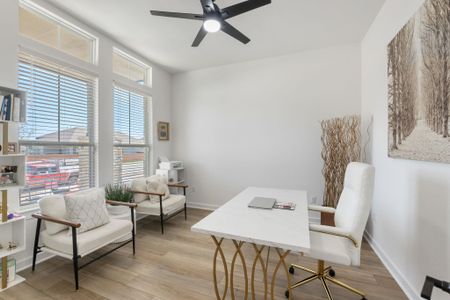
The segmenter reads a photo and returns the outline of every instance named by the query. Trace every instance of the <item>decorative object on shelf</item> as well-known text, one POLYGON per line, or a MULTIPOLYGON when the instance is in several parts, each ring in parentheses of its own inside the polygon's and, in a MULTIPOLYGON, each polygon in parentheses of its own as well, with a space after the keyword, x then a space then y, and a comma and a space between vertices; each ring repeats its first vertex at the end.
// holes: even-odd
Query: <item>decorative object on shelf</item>
MULTIPOLYGON (((6 275, 7 281, 7 282, 11 282, 15 280, 16 276, 16 260, 12 258, 7 260, 7 268, 6 272, 7 276, 6 275)), ((1 264, 0 266, 0 279, 2 279, 3 270, 3 266, 1 264)))
POLYGON ((20 151, 17 150, 19 149, 18 147, 18 143, 14 143, 10 142, 8 144, 8 154, 16 154, 20 151))
MULTIPOLYGON (((322 133, 322 157, 324 164, 322 171, 324 177, 325 183, 323 206, 332 207, 336 207, 343 188, 344 177, 347 166, 350 162, 356 162, 360 160, 360 154, 361 150, 360 143, 360 116, 356 115, 321 121, 322 133)), ((326 215, 322 215, 324 222, 331 222, 333 218, 326 215), (329 221, 325 220, 332 219, 329 221)))
POLYGON ((388 46, 388 153, 389 157, 416 160, 450 163, 449 123, 450 95, 449 91, 450 79, 449 64, 450 54, 448 42, 450 38, 450 27, 448 26, 450 18, 450 2, 446 0, 426 0, 405 26, 401 29, 388 46))
MULTIPOLYGON (((108 200, 120 202, 128 203, 133 202, 134 194, 127 185, 123 184, 109 184, 105 186, 105 198, 108 200)), ((107 205, 108 212, 112 215, 120 215, 124 214, 128 212, 128 208, 124 206, 114 205, 107 205)))
POLYGON ((10 243, 9 241, 8 250, 9 251, 11 251, 17 248, 17 246, 16 242, 12 241, 10 243))
POLYGON ((170 130, 169 123, 167 122, 158 122, 157 125, 158 136, 158 140, 168 141, 170 137, 170 130))
POLYGON ((15 185, 17 182, 17 166, 0 166, 0 187, 2 186, 6 186, 15 185))

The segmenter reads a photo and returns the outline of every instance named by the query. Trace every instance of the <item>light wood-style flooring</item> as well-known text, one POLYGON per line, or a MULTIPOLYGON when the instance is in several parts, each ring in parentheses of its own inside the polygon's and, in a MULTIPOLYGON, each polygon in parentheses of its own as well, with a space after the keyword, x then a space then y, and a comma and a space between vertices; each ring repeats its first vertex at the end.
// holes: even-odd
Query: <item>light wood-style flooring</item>
MULTIPOLYGON (((209 213, 208 211, 189 209, 187 222, 182 214, 170 220, 166 226, 165 234, 161 235, 158 221, 150 219, 139 220, 137 238, 137 254, 133 257, 130 244, 126 246, 80 271, 80 290, 75 292, 71 261, 59 258, 53 258, 38 265, 34 273, 29 269, 19 273, 27 279, 24 283, 0 293, 0 299, 59 299, 153 299, 170 300, 175 299, 190 300, 215 299, 212 276, 212 259, 214 251, 212 240, 207 236, 190 232, 190 227, 209 213)), ((366 292, 368 300, 396 300, 407 299, 368 244, 364 241, 361 268, 333 266, 337 273, 336 278, 366 292)), ((326 300, 326 294, 318 280, 293 291, 294 299, 326 300)), ((332 286, 330 288, 335 300, 348 300, 361 298, 340 288, 332 286)), ((239 264, 235 278, 237 299, 243 299, 243 275, 242 268, 239 264)), ((279 299, 284 299, 286 284, 284 273, 279 273, 276 291, 279 299)), ((288 260, 314 269, 316 262, 291 254, 288 260)), ((224 248, 229 262, 234 248, 228 240, 224 248)), ((249 262, 253 261, 254 250, 247 244, 245 254, 249 262)), ((294 280, 304 279, 307 274, 297 271, 294 280)), ((259 294, 257 299, 262 299, 262 283, 256 286, 259 294)), ((275 252, 271 251, 270 261, 275 262, 275 252)), ((224 282, 223 274, 219 274, 220 281, 224 282)), ((274 263, 270 266, 273 270, 274 263)))

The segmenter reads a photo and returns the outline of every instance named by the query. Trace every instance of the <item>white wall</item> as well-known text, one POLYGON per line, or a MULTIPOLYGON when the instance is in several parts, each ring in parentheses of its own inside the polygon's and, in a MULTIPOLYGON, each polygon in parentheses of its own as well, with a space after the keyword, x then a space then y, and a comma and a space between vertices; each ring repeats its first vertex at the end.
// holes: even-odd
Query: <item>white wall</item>
MULTIPOLYGON (((0 51, 0 86, 17 87, 17 52, 19 46, 40 54, 46 55, 90 72, 99 78, 98 95, 98 127, 99 131, 98 146, 98 160, 97 185, 103 185, 112 181, 113 154, 112 150, 113 136, 113 83, 118 77, 112 73, 112 48, 116 46, 153 67, 153 87, 148 89, 141 89, 152 96, 153 120, 152 128, 153 136, 156 136, 156 122, 161 120, 170 121, 170 93, 171 75, 163 69, 130 50, 116 43, 106 35, 92 28, 86 26, 65 13, 54 8, 44 1, 36 0, 35 2, 94 35, 99 38, 99 66, 89 65, 79 61, 69 56, 61 54, 59 52, 19 36, 18 29, 18 0, 0 0, 0 9, 2 15, 0 22, 0 38, 1 42, 0 51)), ((35 220, 27 218, 27 250, 16 257, 19 269, 29 265, 31 261, 31 251, 34 238, 35 220)), ((170 142, 161 142, 154 138, 152 147, 153 157, 152 169, 155 165, 159 155, 171 155, 170 142)), ((17 197, 9 197, 9 208, 17 207, 18 199, 17 197)), ((32 211, 28 211, 26 215, 30 215, 32 211)))
POLYGON ((322 164, 320 153, 321 149, 321 132, 319 120, 360 112, 360 45, 347 45, 339 47, 318 50, 179 74, 173 77, 172 129, 173 137, 173 157, 185 162, 187 179, 192 189, 187 201, 192 206, 211 208, 219 206, 248 186, 307 189, 310 198, 317 195, 321 199, 323 182, 321 174, 322 164))
MULTIPOLYGON (((367 119, 373 116, 373 125, 370 157, 376 169, 376 177, 373 208, 367 231, 373 245, 402 287, 411 299, 419 299, 419 293, 426 274, 449 280, 450 276, 450 165, 395 159, 388 158, 387 153, 388 146, 387 80, 387 46, 390 41, 421 5, 424 0, 388 0, 373 24, 362 44, 362 113, 367 119)), ((449 299, 441 292, 436 291, 433 299, 449 299)))

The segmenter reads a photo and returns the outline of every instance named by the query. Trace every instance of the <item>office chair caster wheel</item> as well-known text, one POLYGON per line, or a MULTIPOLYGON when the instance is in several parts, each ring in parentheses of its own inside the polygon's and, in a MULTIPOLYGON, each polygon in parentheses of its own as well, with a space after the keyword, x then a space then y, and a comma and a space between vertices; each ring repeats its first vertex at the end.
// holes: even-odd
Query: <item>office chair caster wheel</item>
POLYGON ((368 300, 366 299, 368 298, 364 297, 360 300, 368 300))
POLYGON ((295 269, 292 265, 289 269, 289 273, 293 275, 295 273, 295 269))
MULTIPOLYGON (((328 274, 329 276, 334 278, 336 276, 336 272, 332 269, 331 268, 328 272, 328 274)), ((364 300, 368 300, 366 299, 361 299, 364 300)))
POLYGON ((290 292, 289 294, 289 290, 286 290, 285 293, 285 297, 288 298, 289 298, 290 292))

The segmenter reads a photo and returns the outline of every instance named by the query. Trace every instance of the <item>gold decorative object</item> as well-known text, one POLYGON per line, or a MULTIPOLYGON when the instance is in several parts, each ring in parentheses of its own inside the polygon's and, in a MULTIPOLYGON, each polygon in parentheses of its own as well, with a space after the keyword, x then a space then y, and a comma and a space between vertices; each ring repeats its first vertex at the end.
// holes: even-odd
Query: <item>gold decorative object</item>
POLYGON ((323 202, 323 206, 336 207, 339 198, 342 191, 346 167, 351 162, 360 161, 361 152, 360 139, 360 130, 361 118, 357 115, 321 121, 322 133, 321 141, 323 146, 321 154, 324 164, 322 171, 325 181, 325 186, 323 202))

